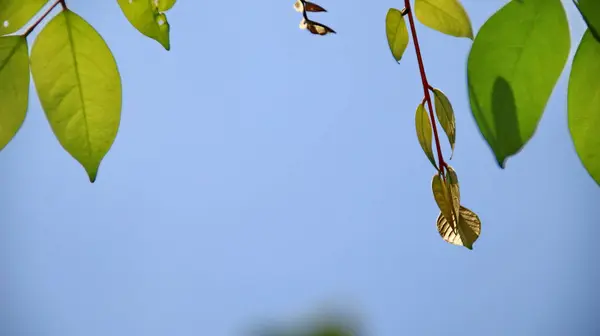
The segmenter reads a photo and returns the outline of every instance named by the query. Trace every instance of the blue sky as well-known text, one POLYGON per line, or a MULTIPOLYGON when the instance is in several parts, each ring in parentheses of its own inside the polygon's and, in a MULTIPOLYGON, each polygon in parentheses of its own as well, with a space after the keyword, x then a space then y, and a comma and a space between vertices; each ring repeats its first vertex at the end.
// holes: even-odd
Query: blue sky
MULTIPOLYGON (((319 38, 297 28, 301 16, 293 10, 293 1, 179 1, 167 15, 171 23, 171 52, 138 33, 125 19, 115 1, 69 0, 68 5, 100 31, 116 57, 123 80, 124 97, 121 128, 113 148, 103 162, 96 184, 90 184, 83 169, 58 145, 43 114, 32 83, 28 118, 16 138, 0 155, 2 225, 0 229, 0 334, 15 336, 147 336, 243 336, 258 323, 294 320, 330 305, 339 305, 359 316, 366 335, 599 335, 600 294, 595 285, 600 281, 599 212, 600 189, 586 173, 574 152, 566 122, 566 88, 569 67, 563 74, 533 140, 500 171, 468 109, 465 64, 471 41, 444 36, 421 25, 417 26, 430 83, 447 93, 457 113, 457 147, 452 163, 460 178, 463 204, 478 213, 484 225, 473 252, 444 243, 434 227, 438 211, 429 190, 433 170, 416 141, 413 114, 423 95, 412 45, 399 66, 394 63, 385 41, 384 18, 389 7, 401 8, 403 1, 346 2, 319 0, 329 13, 312 16, 340 34, 319 38)), ((506 1, 463 0, 476 30, 506 1)), ((571 22, 573 53, 585 27, 571 2, 565 1, 571 22)))

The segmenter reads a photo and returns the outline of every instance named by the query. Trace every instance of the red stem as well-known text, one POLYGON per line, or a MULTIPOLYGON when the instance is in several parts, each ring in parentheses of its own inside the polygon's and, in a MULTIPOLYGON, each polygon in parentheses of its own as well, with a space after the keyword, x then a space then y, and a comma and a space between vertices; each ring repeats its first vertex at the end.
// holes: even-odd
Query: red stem
POLYGON ((51 7, 47 9, 45 13, 37 20, 35 22, 32 26, 27 29, 23 35, 26 37, 44 20, 55 7, 60 3, 64 11, 65 8, 66 10, 66 5, 65 0, 58 0, 54 3, 53 3, 51 7))
POLYGON ((432 127, 438 156, 439 168, 443 177, 444 174, 444 168, 446 164, 443 158, 435 120, 433 112, 433 107, 429 90, 431 87, 428 83, 419 45, 415 24, 410 3, 410 0, 404 0, 405 4, 406 15, 408 16, 413 39, 420 72, 424 93, 424 99, 427 101, 430 117, 432 127))

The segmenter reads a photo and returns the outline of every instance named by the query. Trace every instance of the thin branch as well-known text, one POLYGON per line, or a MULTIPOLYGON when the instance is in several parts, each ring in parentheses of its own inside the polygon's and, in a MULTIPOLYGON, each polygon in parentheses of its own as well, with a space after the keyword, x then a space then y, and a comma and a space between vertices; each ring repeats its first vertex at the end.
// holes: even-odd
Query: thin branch
POLYGON ((411 7, 410 0, 404 0, 405 4, 405 12, 409 19, 409 21, 419 67, 424 93, 424 99, 427 103, 436 146, 440 172, 444 177, 444 169, 447 165, 443 157, 435 120, 436 120, 433 113, 433 105, 431 100, 431 96, 429 90, 433 88, 428 82, 420 49, 414 20, 411 7))
POLYGON ((63 10, 67 9, 66 8, 66 5, 65 0, 57 0, 57 1, 53 3, 51 7, 37 20, 35 21, 33 25, 28 28, 23 35, 24 36, 26 37, 41 23, 49 14, 58 4, 61 4, 63 10))

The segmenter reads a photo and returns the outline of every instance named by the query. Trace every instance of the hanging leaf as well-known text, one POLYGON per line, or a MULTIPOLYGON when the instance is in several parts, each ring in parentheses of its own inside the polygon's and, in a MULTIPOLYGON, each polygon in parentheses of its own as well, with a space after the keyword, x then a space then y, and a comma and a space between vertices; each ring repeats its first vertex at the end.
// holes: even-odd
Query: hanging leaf
POLYGON ((454 152, 456 136, 456 128, 455 117, 453 109, 451 104, 449 100, 441 90, 433 88, 434 97, 435 109, 438 120, 443 129, 447 136, 451 147, 452 152, 450 158, 452 158, 454 152))
POLYGON ((334 30, 320 23, 302 18, 300 25, 299 25, 301 29, 308 29, 312 34, 319 35, 325 35, 329 33, 336 33, 334 30))
POLYGON ((418 107, 416 111, 415 122, 417 137, 420 144, 422 148, 429 160, 436 169, 438 169, 435 161, 432 149, 432 130, 429 116, 422 102, 418 107))
POLYGON ((304 10, 304 5, 302 1, 300 0, 296 0, 295 4, 294 2, 294 7, 295 11, 302 13, 304 10))
POLYGON ((458 179, 457 174, 451 166, 447 165, 446 168, 447 173, 446 180, 447 188, 449 192, 449 199, 452 206, 452 210, 453 212, 454 218, 458 218, 459 214, 460 204, 460 191, 458 179))
POLYGON ((568 120, 571 136, 578 155, 586 169, 596 182, 600 185, 600 60, 600 43, 595 39, 590 30, 587 30, 582 39, 573 60, 568 87, 568 120))
POLYGON ((596 40, 600 42, 600 1, 596 0, 578 0, 574 2, 576 6, 580 12, 590 31, 596 39, 596 40))
POLYGON ((314 3, 306 1, 305 4, 305 10, 308 12, 327 12, 324 8, 314 3))
POLYGON ((525 1, 511 1, 489 19, 477 34, 468 58, 468 86, 471 109, 480 131, 493 151, 499 166, 504 169, 506 159, 520 151, 533 135, 549 98, 567 60, 570 47, 569 27, 564 9, 560 0, 529 0, 525 1))
POLYGON ((0 0, 0 35, 12 34, 20 29, 34 17, 49 0, 0 0))
POLYGON ((6 36, 0 38, 0 150, 2 150, 14 137, 22 125, 26 115, 28 105, 29 89, 29 60, 27 40, 24 36, 6 36))
POLYGON ((124 14, 128 20, 138 31, 146 36, 155 40, 161 44, 166 50, 170 50, 170 42, 169 35, 170 27, 165 14, 159 12, 159 8, 152 3, 152 0, 117 0, 124 14))
POLYGON ((458 37, 466 37, 473 40, 473 33, 471 23, 468 15, 461 4, 458 0, 415 0, 415 14, 417 18, 423 25, 448 35, 458 37))
POLYGON ((432 190, 434 198, 442 214, 446 219, 448 223, 452 228, 456 228, 456 221, 455 217, 457 212, 454 212, 454 208, 451 193, 446 182, 442 178, 439 173, 433 176, 432 183, 432 190))
POLYGON ((73 156, 86 170, 91 182, 95 181, 100 163, 112 145, 119 128, 122 97, 120 77, 114 57, 102 37, 82 18, 70 10, 65 10, 53 18, 39 34, 32 48, 31 57, 31 70, 40 101, 53 131, 63 148, 73 156))
POLYGON ((390 7, 386 16, 386 34, 389 47, 395 60, 399 63, 408 45, 409 37, 407 27, 401 11, 390 7))
POLYGON ((444 240, 452 244, 465 247, 472 250, 474 242, 477 240, 481 232, 481 221, 477 215, 466 207, 460 206, 460 212, 458 224, 455 230, 442 214, 439 215, 437 221, 437 228, 440 235, 444 240))
POLYGON ((175 5, 176 1, 177 0, 152 0, 156 2, 157 2, 157 7, 160 12, 165 12, 169 10, 175 5))

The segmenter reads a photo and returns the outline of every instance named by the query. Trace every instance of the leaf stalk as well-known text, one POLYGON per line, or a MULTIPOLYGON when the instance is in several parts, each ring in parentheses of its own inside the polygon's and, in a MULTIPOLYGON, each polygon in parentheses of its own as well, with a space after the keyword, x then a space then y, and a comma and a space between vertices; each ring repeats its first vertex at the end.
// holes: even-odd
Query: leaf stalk
POLYGON ((425 70, 418 39, 410 1, 411 0, 404 0, 405 6, 403 13, 404 15, 408 16, 412 36, 420 72, 424 93, 424 99, 427 103, 429 112, 431 125, 432 127, 438 156, 439 170, 441 175, 445 178, 444 169, 447 165, 443 157, 443 153, 442 152, 433 110, 433 105, 431 100, 431 96, 429 91, 432 87, 428 82, 425 70))
POLYGON ((65 0, 57 0, 46 10, 42 16, 35 21, 33 25, 28 28, 24 33, 23 35, 24 37, 28 37, 31 32, 47 17, 54 8, 60 4, 62 8, 62 10, 66 10, 67 8, 65 0))

